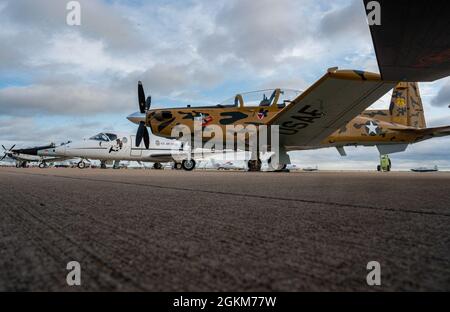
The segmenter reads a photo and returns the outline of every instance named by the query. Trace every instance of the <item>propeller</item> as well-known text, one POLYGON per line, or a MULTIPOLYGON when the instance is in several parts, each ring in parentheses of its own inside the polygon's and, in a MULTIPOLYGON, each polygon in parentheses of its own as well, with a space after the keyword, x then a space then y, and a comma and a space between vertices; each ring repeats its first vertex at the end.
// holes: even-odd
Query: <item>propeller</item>
MULTIPOLYGON (((144 89, 141 81, 139 81, 138 84, 138 97, 140 113, 144 114, 150 109, 151 105, 151 96, 150 96, 146 98, 145 95, 144 89)), ((144 121, 140 121, 136 136, 136 146, 139 146, 143 139, 146 149, 150 148, 149 147, 149 134, 144 121)))
POLYGON ((13 149, 16 145, 14 144, 9 150, 4 147, 6 146, 2 145, 2 147, 4 150, 4 154, 2 158, 0 160, 1 161, 9 155, 7 154, 10 154, 11 153, 13 149))

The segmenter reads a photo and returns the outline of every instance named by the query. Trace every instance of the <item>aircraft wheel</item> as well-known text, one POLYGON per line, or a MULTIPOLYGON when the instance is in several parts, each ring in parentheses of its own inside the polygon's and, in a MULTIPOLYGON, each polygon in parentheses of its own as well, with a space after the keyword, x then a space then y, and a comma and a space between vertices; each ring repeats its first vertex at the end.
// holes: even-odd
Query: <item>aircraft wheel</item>
POLYGON ((274 170, 277 172, 282 172, 287 171, 287 172, 289 171, 285 168, 287 168, 287 164, 279 164, 277 168, 274 170))
POLYGON ((249 160, 248 163, 248 171, 261 171, 262 163, 260 159, 256 160, 249 160))
POLYGON ((77 166, 79 169, 83 169, 87 166, 86 165, 83 161, 80 161, 77 165, 77 166))
POLYGON ((388 173, 391 169, 391 166, 389 164, 387 167, 387 168, 388 173))
POLYGON ((44 163, 39 163, 38 167, 42 169, 46 167, 46 164, 44 163))
POLYGON ((176 162, 174 165, 174 169, 177 170, 183 169, 182 168, 182 163, 180 163, 176 162))
POLYGON ((196 164, 195 160, 191 159, 189 160, 183 160, 181 164, 182 168, 187 171, 190 171, 194 169, 196 164))
POLYGON ((20 168, 21 167, 17 162, 16 164, 16 168, 20 168))
POLYGON ((379 165, 377 165, 377 171, 381 171, 381 166, 379 165))
POLYGON ((157 162, 153 164, 153 169, 160 170, 163 168, 162 164, 157 162))

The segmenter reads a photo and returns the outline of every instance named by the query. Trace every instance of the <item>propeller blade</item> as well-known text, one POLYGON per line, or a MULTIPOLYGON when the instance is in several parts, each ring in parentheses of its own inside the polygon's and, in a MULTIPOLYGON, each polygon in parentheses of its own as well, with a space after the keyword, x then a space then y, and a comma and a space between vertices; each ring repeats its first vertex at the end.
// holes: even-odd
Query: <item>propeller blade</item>
POLYGON ((144 127, 143 136, 144 142, 146 149, 149 149, 149 134, 148 130, 145 126, 144 124, 144 127))
POLYGON ((145 106, 146 102, 144 89, 143 88, 142 83, 140 80, 138 83, 138 96, 140 112, 143 113, 145 113, 145 106))
POLYGON ((5 157, 6 159, 7 154, 6 156, 6 152, 0 160, 1 162, 5 157))
POLYGON ((7 150, 3 144, 2 146, 5 151, 7 150))
POLYGON ((139 125, 136 136, 136 142, 135 142, 137 147, 140 146, 142 139, 143 139, 145 126, 144 122, 141 121, 139 124, 139 125))
POLYGON ((148 96, 146 102, 146 110, 149 110, 151 106, 151 96, 148 96))

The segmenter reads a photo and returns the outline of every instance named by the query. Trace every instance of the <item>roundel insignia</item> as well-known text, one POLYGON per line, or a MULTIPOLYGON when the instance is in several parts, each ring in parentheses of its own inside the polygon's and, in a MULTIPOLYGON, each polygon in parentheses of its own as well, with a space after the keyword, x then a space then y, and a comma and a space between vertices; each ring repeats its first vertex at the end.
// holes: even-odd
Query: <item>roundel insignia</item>
POLYGON ((405 100, 404 98, 397 98, 396 101, 396 105, 398 106, 402 106, 402 107, 406 105, 405 100))
POLYGON ((377 123, 371 120, 365 124, 365 129, 368 135, 373 136, 380 134, 380 129, 377 123))
POLYGON ((156 140, 155 143, 158 147, 160 145, 160 141, 158 140, 156 140))

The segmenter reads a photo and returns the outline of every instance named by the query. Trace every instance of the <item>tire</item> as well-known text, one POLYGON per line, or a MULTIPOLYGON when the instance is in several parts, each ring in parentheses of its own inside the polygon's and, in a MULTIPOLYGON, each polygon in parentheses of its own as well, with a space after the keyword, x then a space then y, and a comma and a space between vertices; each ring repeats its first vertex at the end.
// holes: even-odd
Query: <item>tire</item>
POLYGON ((391 166, 389 164, 387 167, 387 168, 388 173, 391 169, 391 166))
POLYGON ((161 170, 163 167, 161 163, 156 162, 156 163, 153 164, 153 169, 157 170, 161 170))
POLYGON ((377 171, 381 171, 381 166, 379 164, 377 167, 377 171))
POLYGON ((196 163, 195 160, 191 159, 189 160, 183 160, 181 164, 182 168, 187 171, 192 171, 195 167, 196 163))
POLYGON ((182 168, 182 163, 175 163, 174 165, 174 169, 177 170, 183 169, 182 168))
POLYGON ((38 167, 42 169, 46 167, 46 164, 44 163, 39 163, 38 167))
POLYGON ((248 163, 248 171, 261 171, 262 163, 260 159, 256 160, 249 160, 248 163))
POLYGON ((82 161, 80 161, 77 165, 77 166, 79 169, 83 169, 86 168, 86 164, 82 161))

